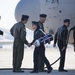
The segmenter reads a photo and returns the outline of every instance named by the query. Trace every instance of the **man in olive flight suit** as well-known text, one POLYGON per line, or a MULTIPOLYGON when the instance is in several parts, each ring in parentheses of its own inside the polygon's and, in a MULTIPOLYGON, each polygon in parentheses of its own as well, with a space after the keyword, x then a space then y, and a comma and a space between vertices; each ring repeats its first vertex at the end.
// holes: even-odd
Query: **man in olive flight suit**
POLYGON ((28 45, 29 44, 27 40, 26 39, 26 31, 25 24, 27 23, 29 16, 27 15, 22 15, 21 21, 17 23, 11 28, 10 32, 11 34, 14 38, 13 52, 13 72, 25 72, 21 70, 21 66, 24 54, 24 44, 28 45))
MULTIPOLYGON (((40 14, 40 19, 38 23, 40 28, 41 29, 45 32, 43 23, 45 23, 47 15, 45 14, 40 14)), ((40 71, 44 71, 44 63, 41 58, 39 54, 38 63, 38 68, 40 71)), ((44 54, 45 54, 45 53, 44 52, 44 54)))

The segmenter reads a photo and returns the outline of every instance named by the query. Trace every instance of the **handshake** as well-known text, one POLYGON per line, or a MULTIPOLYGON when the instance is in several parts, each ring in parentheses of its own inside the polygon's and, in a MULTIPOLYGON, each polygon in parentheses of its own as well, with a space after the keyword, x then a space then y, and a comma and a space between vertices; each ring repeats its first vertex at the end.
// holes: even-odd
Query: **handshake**
POLYGON ((27 46, 30 47, 31 47, 31 43, 28 43, 27 46))
MULTIPOLYGON (((39 40, 36 40, 33 44, 34 46, 39 47, 40 45, 40 44, 39 40)), ((27 45, 28 47, 32 46, 32 43, 30 43, 27 45)))

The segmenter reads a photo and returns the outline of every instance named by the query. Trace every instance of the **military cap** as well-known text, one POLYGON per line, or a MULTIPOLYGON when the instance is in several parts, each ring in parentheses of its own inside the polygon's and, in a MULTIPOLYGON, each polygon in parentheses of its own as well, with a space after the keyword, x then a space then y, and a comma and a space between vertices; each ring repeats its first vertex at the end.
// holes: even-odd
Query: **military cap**
POLYGON ((64 22, 70 22, 70 19, 65 19, 64 22))
POLYGON ((40 28, 38 22, 34 21, 32 21, 32 25, 36 25, 39 29, 40 28))
POLYGON ((40 17, 42 17, 46 18, 48 16, 45 14, 40 14, 40 17))
POLYGON ((22 19, 28 19, 30 17, 27 15, 22 15, 22 19))

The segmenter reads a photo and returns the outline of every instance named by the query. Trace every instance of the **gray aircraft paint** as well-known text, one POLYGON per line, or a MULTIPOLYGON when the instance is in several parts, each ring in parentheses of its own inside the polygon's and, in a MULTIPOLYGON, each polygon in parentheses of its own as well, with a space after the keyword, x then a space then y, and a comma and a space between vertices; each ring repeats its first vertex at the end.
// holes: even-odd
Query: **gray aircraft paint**
MULTIPOLYGON (((50 31, 48 30, 53 30, 54 34, 56 32, 57 28, 63 24, 63 19, 67 18, 71 19, 71 23, 70 28, 74 26, 75 24, 75 0, 20 0, 20 1, 17 5, 15 11, 15 17, 17 21, 20 21, 21 15, 24 14, 31 16, 30 17, 28 24, 27 22, 27 26, 29 29, 33 29, 31 27, 31 21, 34 20, 39 20, 39 15, 40 13, 44 13, 48 15, 47 17, 47 21, 45 23, 44 28, 45 26, 45 31, 48 32, 50 31)), ((70 42, 73 42, 72 34, 71 32, 70 38, 70 42)))

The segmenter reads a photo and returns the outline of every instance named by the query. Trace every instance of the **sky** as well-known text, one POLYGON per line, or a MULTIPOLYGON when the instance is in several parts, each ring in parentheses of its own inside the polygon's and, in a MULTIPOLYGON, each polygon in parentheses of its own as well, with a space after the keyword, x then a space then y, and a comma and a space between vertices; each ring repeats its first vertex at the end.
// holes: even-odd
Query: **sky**
MULTIPOLYGON (((0 16, 1 16, 1 20, 0 20, 0 29, 2 29, 3 32, 6 33, 6 31, 5 30, 8 30, 9 31, 10 29, 16 23, 16 20, 15 20, 15 14, 14 13, 15 13, 15 8, 16 8, 16 6, 20 0, 0 0, 0 16), (4 31, 3 30, 4 30, 4 31)), ((33 38, 33 32, 31 30, 27 29, 27 39, 30 40, 33 38), (29 35, 29 34, 31 34, 29 35), (30 37, 32 37, 30 38, 30 37)), ((6 35, 2 36, 2 38, 4 37, 5 39, 6 35, 9 37, 10 36, 9 34, 6 34, 6 35)), ((0 36, 1 37, 1 36, 0 36)))
POLYGON ((16 23, 15 16, 14 17, 15 9, 15 8, 17 4, 20 0, 0 0, 0 14, 1 18, 0 23, 0 27, 5 29, 9 29, 14 25, 12 24, 16 23))

